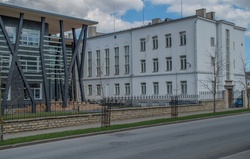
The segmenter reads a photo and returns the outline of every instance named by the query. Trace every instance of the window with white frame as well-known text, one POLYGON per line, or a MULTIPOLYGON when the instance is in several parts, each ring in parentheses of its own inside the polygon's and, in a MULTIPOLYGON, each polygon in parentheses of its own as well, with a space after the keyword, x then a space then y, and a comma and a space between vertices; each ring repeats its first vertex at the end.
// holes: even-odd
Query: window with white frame
POLYGON ((20 59, 18 61, 20 62, 22 70, 24 71, 22 72, 32 72, 30 73, 39 72, 40 70, 40 57, 38 56, 34 56, 30 55, 29 57, 25 56, 20 56, 20 59))
POLYGON ((9 37, 11 43, 15 43, 16 39, 16 27, 9 26, 5 26, 5 28, 9 37))
POLYGON ((167 34, 165 35, 166 41, 166 47, 171 47, 172 43, 171 34, 167 34))
POLYGON ((172 90, 172 83, 173 82, 169 81, 167 82, 166 83, 166 92, 169 96, 170 95, 173 93, 172 90))
POLYGON ((102 91, 101 90, 102 88, 100 84, 97 84, 96 87, 96 95, 99 95, 100 96, 102 91))
POLYGON ((141 73, 145 73, 146 71, 146 60, 144 59, 142 60, 141 61, 141 73))
POLYGON ((40 31, 39 30, 23 29, 22 28, 21 43, 22 45, 37 46, 35 47, 39 46, 40 35, 40 31))
POLYGON ((89 96, 92 95, 92 85, 88 85, 88 94, 89 96))
POLYGON ((180 45, 186 45, 186 32, 184 31, 179 33, 180 39, 180 45))
POLYGON ((110 56, 109 49, 105 49, 105 75, 108 76, 110 75, 110 56))
POLYGON ((92 53, 90 50, 88 53, 88 77, 91 77, 92 75, 92 53))
POLYGON ((153 38, 152 36, 153 45, 153 49, 158 49, 158 36, 154 36, 153 38))
MULTIPOLYGON (((1 98, 2 100, 5 92, 6 84, 1 84, 1 92, 2 98, 1 98)), ((10 87, 8 92, 6 93, 8 93, 7 98, 7 100, 11 100, 11 87, 10 87)))
POLYGON ((96 76, 99 77, 101 76, 101 63, 100 54, 100 50, 97 50, 96 53, 96 76))
POLYGON ((115 53, 115 75, 119 75, 119 47, 115 47, 114 49, 115 53))
POLYGON ((146 95, 146 83, 141 83, 141 95, 146 95))
POLYGON ((115 90, 114 94, 116 95, 120 95, 120 84, 115 84, 115 90))
POLYGON ((140 39, 140 51, 145 51, 146 49, 146 45, 145 38, 141 38, 143 39, 140 39))
POLYGON ((187 94, 187 81, 181 81, 181 93, 183 94, 187 94))
POLYGON ((125 95, 130 95, 130 83, 125 83, 125 95))
POLYGON ((126 46, 124 47, 125 51, 125 74, 129 74, 130 72, 129 61, 130 63, 129 58, 129 46, 126 46))
POLYGON ((187 65, 186 60, 186 56, 184 55, 185 56, 180 56, 180 69, 182 70, 186 70, 186 63, 187 65))
POLYGON ((212 37, 210 39, 210 44, 213 48, 215 45, 215 39, 216 38, 212 37))
POLYGON ((153 82, 153 93, 154 95, 158 95, 159 93, 159 83, 157 82, 153 82))
POLYGON ((154 59, 153 60, 153 72, 158 72, 159 67, 158 64, 158 58, 154 59))
POLYGON ((172 71, 172 57, 166 57, 166 71, 172 71))
MULTIPOLYGON (((34 99, 42 99, 42 83, 32 83, 34 84, 29 84, 31 92, 33 95, 34 99)), ((24 88, 24 99, 28 100, 29 99, 28 92, 26 88, 24 88)))

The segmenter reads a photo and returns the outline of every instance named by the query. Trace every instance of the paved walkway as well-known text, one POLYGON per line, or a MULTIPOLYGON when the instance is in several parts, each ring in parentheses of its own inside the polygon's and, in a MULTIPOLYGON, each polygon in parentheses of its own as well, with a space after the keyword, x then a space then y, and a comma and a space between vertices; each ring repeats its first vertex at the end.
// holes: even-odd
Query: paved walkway
MULTIPOLYGON (((29 136, 33 136, 34 135, 51 133, 56 132, 60 132, 70 130, 76 130, 80 129, 93 128, 100 127, 101 125, 101 123, 98 123, 94 124, 89 124, 77 126, 66 127, 49 129, 34 131, 23 132, 10 134, 4 134, 4 140, 14 138, 29 136)), ((112 120, 111 125, 122 124, 139 122, 144 121, 158 119, 165 118, 169 118, 172 116, 168 115, 163 116, 147 117, 144 118, 132 119, 127 120, 113 121, 112 120)), ((180 113, 179 116, 185 116, 197 114, 208 113, 212 112, 211 110, 209 111, 194 112, 186 113, 180 113)), ((225 109, 221 110, 218 111, 224 111, 233 110, 231 109, 225 109)))

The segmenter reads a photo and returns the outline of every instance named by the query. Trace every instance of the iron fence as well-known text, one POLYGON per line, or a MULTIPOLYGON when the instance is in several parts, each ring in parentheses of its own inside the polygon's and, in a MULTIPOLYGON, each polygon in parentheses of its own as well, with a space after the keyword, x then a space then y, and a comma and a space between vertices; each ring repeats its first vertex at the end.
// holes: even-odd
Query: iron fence
MULTIPOLYGON (((97 100, 89 100, 85 102, 77 102, 73 101, 67 102, 67 106, 63 107, 62 101, 51 101, 50 105, 51 107, 51 111, 46 113, 46 107, 45 103, 36 103, 36 113, 32 113, 32 109, 31 104, 24 104, 6 105, 4 112, 4 119, 6 120, 19 119, 32 118, 53 116, 72 115, 82 114, 89 113, 100 113, 104 114, 103 120, 104 126, 107 121, 111 119, 109 114, 111 109, 115 109, 135 107, 146 107, 165 106, 169 107, 175 105, 191 105, 198 104, 203 101, 208 100, 212 100, 212 95, 207 92, 200 92, 200 95, 188 95, 184 94, 175 96, 171 95, 163 95, 141 96, 124 96, 108 97, 97 100), (173 97, 178 98, 178 100, 173 103, 173 97)), ((216 98, 217 99, 224 99, 223 92, 218 92, 216 98)))

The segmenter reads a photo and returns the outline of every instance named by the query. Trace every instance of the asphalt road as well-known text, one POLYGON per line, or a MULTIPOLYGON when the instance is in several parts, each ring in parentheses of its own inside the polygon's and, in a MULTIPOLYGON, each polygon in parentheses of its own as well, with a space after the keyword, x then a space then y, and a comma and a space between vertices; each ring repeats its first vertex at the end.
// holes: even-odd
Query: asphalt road
POLYGON ((98 135, 94 136, 80 138, 42 144, 27 146, 0 151, 0 159, 84 159, 164 159, 217 159, 215 158, 228 159, 238 158, 246 159, 250 158, 250 114, 245 114, 241 115, 232 116, 188 122, 153 127, 115 133, 98 135))

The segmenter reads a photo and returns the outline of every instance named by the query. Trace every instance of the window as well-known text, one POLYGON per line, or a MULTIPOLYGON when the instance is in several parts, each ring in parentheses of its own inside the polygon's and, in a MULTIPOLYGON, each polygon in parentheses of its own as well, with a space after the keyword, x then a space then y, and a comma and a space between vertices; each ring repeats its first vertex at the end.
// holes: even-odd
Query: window
POLYGON ((88 53, 88 77, 91 77, 92 75, 92 53, 90 50, 88 53))
POLYGON ((187 81, 181 81, 181 93, 183 94, 187 94, 187 81))
POLYGON ((96 95, 101 95, 101 89, 102 89, 100 84, 97 84, 96 87, 96 95))
POLYGON ((215 38, 213 37, 210 38, 210 43, 213 48, 215 45, 215 38))
POLYGON ((146 49, 146 45, 145 38, 141 38, 143 39, 140 39, 140 51, 145 51, 146 49))
POLYGON ((5 28, 9 37, 10 41, 10 42, 15 43, 16 39, 16 27, 6 26, 5 27, 5 28))
POLYGON ((167 88, 166 93, 170 95, 172 94, 172 82, 166 82, 166 90, 167 88))
POLYGON ((141 95, 146 95, 146 83, 141 83, 141 95))
MULTIPOLYGON (((29 85, 31 90, 31 92, 33 95, 34 99, 42 99, 42 83, 34 83, 36 84, 31 84, 29 85)), ((29 99, 28 92, 26 88, 24 88, 24 99, 28 99, 27 100, 29 99)))
POLYGON ((215 66, 215 57, 211 56, 211 66, 215 66))
POLYGON ((125 95, 130 95, 130 84, 129 83, 125 83, 125 95))
POLYGON ((129 74, 130 73, 129 62, 129 46, 126 46, 124 47, 125 51, 125 74, 129 74))
POLYGON ((120 95, 120 85, 119 84, 115 84, 115 95, 120 95))
POLYGON ((158 49, 158 36, 154 36, 153 38, 152 36, 153 45, 153 49, 158 49))
POLYGON ((166 71, 172 71, 172 57, 166 57, 166 71))
POLYGON ((181 32, 179 33, 180 37, 180 45, 186 45, 186 32, 184 31, 185 32, 181 32))
POLYGON ((166 47, 171 47, 172 43, 171 34, 167 34, 166 36, 165 34, 166 42, 166 47))
POLYGON ((105 75, 108 76, 110 75, 110 58, 109 55, 110 57, 109 49, 105 49, 105 75))
POLYGON ((100 54, 100 50, 97 50, 96 53, 96 76, 99 77, 101 76, 101 65, 100 54))
POLYGON ((158 72, 158 59, 153 59, 153 72, 158 72))
POLYGON ((88 95, 92 95, 92 85, 88 85, 88 95))
POLYGON ((158 95, 159 93, 159 83, 157 82, 153 82, 153 93, 154 95, 158 95))
POLYGON ((119 47, 115 47, 114 51, 115 49, 115 75, 119 75, 119 47))
POLYGON ((186 70, 186 56, 180 56, 180 66, 181 70, 186 70))
POLYGON ((35 46, 39 46, 40 32, 41 31, 28 29, 23 29, 22 31, 21 40, 21 44, 24 45, 35 46))
POLYGON ((141 60, 141 73, 145 73, 146 71, 146 60, 141 60))
MULTIPOLYGON (((6 84, 1 84, 1 92, 2 98, 0 99, 3 99, 3 96, 5 92, 6 84)), ((10 87, 8 92, 7 99, 7 100, 11 100, 11 87, 10 87)), ((0 100, 0 102, 1 102, 1 101, 0 100)))
POLYGON ((32 56, 26 57, 28 56, 20 56, 19 62, 20 60, 21 67, 24 72, 39 72, 40 70, 40 57, 36 56, 32 56))

